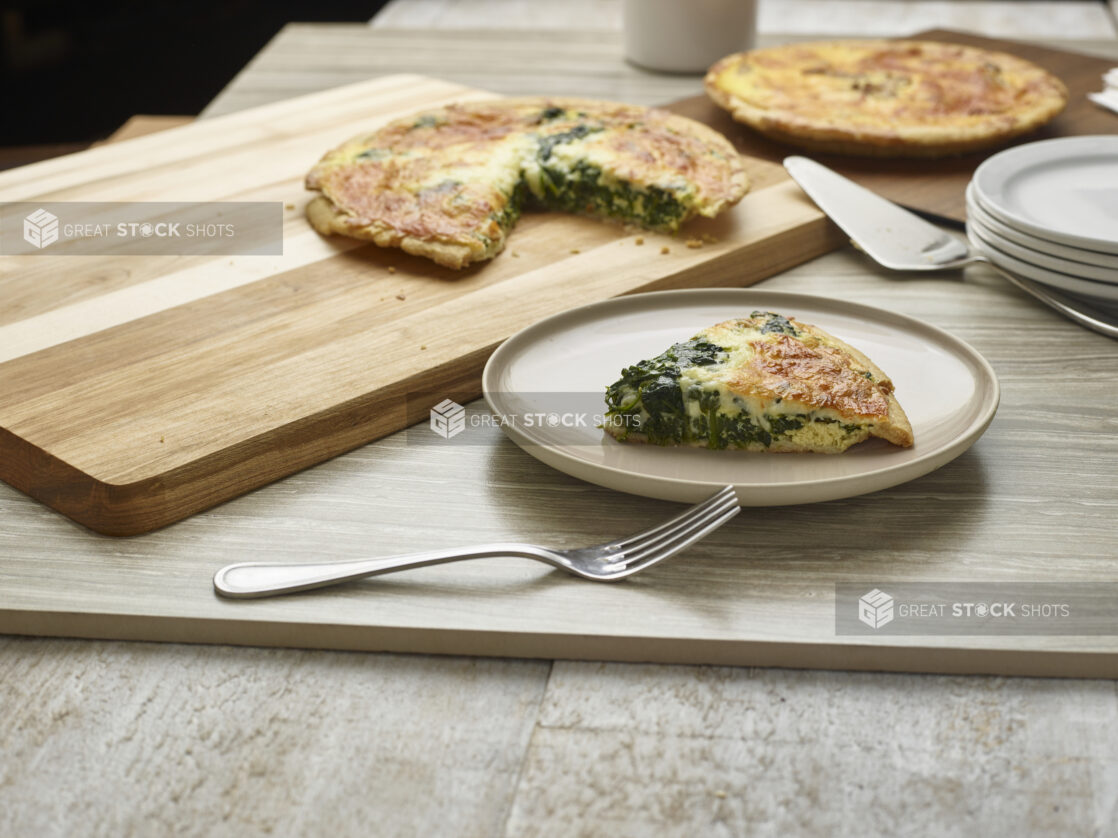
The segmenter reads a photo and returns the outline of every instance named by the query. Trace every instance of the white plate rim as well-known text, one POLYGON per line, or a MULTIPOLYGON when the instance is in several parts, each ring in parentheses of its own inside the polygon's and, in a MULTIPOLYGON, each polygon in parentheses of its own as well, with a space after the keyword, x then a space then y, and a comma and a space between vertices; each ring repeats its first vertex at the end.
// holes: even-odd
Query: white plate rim
POLYGON ((1072 294, 1097 300, 1118 301, 1118 284, 1081 278, 1045 268, 1023 261, 999 249, 992 243, 982 238, 973 224, 968 224, 966 231, 970 243, 999 267, 1047 286, 1057 288, 1072 294))
POLYGON ((966 190, 966 207, 968 216, 974 216, 981 226, 1020 246, 1069 261, 1098 266, 1118 271, 1118 254, 1109 254, 1049 241, 1013 227, 993 216, 976 202, 973 183, 969 183, 966 190))
MULTIPOLYGON (((907 328, 926 333, 970 362, 981 374, 978 388, 983 394, 974 419, 960 434, 914 459, 851 475, 777 483, 734 483, 740 502, 748 506, 778 506, 827 501, 859 496, 905 483, 934 471, 967 451, 989 426, 1000 404, 1001 386, 991 365, 979 352, 958 337, 925 321, 870 305, 809 294, 746 288, 700 288, 632 294, 579 306, 539 320, 505 340, 489 358, 482 373, 482 391, 489 408, 500 415, 498 377, 524 345, 565 321, 578 321, 615 307, 670 305, 670 301, 690 298, 700 303, 703 296, 712 300, 744 294, 741 307, 748 307, 750 298, 780 299, 780 303, 757 303, 770 308, 828 306, 850 315, 873 318, 879 323, 907 328), (759 503, 744 490, 764 490, 767 498, 759 503)), ((696 502, 724 485, 716 482, 636 473, 613 466, 589 462, 545 442, 537 441, 511 423, 500 423, 507 436, 528 454, 568 475, 616 490, 647 497, 688 502, 696 502), (633 490, 635 483, 642 483, 642 490, 633 490)))
POLYGON ((979 238, 1009 255, 1035 267, 1051 270, 1074 278, 1113 285, 1118 285, 1118 269, 1110 269, 1093 265, 1074 262, 1034 250, 1004 237, 984 224, 977 216, 967 220, 967 225, 975 230, 979 238))
POLYGON ((1003 181, 1009 174, 1019 172, 1026 167, 1048 161, 1064 159, 1095 145, 1110 144, 1118 152, 1118 135, 1089 135, 1074 137, 1062 137, 1028 143, 1009 148, 988 158, 975 171, 971 181, 974 185, 976 201, 981 208, 1008 224, 1038 237, 1059 243, 1110 254, 1118 254, 1118 240, 1110 240, 1053 230, 1036 224, 997 203, 990 189, 997 181, 1003 181), (1035 162, 1029 159, 1039 157, 1035 162))

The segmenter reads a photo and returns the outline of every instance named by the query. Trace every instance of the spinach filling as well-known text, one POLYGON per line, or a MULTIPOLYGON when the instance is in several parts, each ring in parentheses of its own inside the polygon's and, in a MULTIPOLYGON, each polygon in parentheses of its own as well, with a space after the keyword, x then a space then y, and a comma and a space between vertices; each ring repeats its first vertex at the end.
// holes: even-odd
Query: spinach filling
POLYGON ((582 139, 589 135, 603 130, 602 126, 591 126, 584 124, 579 124, 567 131, 545 136, 540 139, 540 143, 538 147, 537 156, 540 161, 546 161, 550 159, 552 152, 556 146, 565 144, 575 140, 582 139))
MULTIPOLYGON (((566 131, 541 137, 537 148, 536 159, 540 174, 538 188, 530 197, 533 204, 542 209, 595 215, 635 222, 650 228, 676 231, 689 209, 669 190, 655 186, 640 188, 621 181, 608 183, 602 168, 584 160, 578 161, 569 169, 553 157, 553 152, 559 146, 578 141, 605 129, 601 126, 581 124, 566 131)), ((560 115, 549 109, 541 114, 542 119, 560 115)))
POLYGON ((694 338, 689 341, 676 344, 660 355, 624 369, 619 380, 607 389, 606 398, 607 406, 606 421, 621 425, 621 439, 631 433, 644 434, 650 442, 661 445, 680 444, 689 438, 690 423, 680 382, 682 370, 690 367, 715 365, 727 357, 727 350, 702 338, 694 338))
POLYGON ((566 111, 562 108, 557 106, 552 106, 543 110, 540 114, 538 121, 543 122, 551 121, 565 115, 566 111))
POLYGON ((687 212, 687 207, 666 190, 654 186, 641 190, 624 183, 608 186, 602 184, 602 169, 580 160, 571 171, 554 166, 541 165, 540 194, 530 190, 524 177, 517 182, 504 208, 490 215, 507 233, 526 207, 548 210, 597 215, 638 223, 646 227, 671 231, 677 230, 687 212))
MULTIPOLYGON (((752 415, 745 411, 735 414, 721 413, 721 396, 718 391, 692 386, 687 395, 687 401, 699 401, 699 415, 688 415, 681 442, 702 442, 706 447, 714 449, 735 448, 746 448, 752 445, 770 446, 775 435, 756 422, 752 415)), ((803 425, 801 419, 796 427, 803 425)), ((780 419, 786 417, 770 417, 780 419)))
POLYGON ((651 444, 664 445, 699 444, 712 449, 770 447, 774 441, 785 438, 813 422, 840 425, 846 436, 862 431, 860 425, 839 423, 834 419, 817 417, 811 414, 788 415, 767 413, 760 422, 740 403, 741 412, 723 413, 723 397, 719 390, 696 384, 683 387, 680 380, 684 369, 697 366, 707 366, 724 362, 729 352, 699 336, 689 341, 676 344, 660 355, 624 369, 619 380, 607 388, 605 423, 616 431, 615 436, 622 441, 631 434, 640 434, 651 444))
POLYGON ((771 312, 752 311, 751 318, 763 317, 767 317, 767 320, 760 330, 762 334, 767 334, 778 333, 798 337, 800 333, 789 321, 785 316, 771 312))
POLYGON ((655 185, 640 189, 624 182, 605 184, 602 168, 585 161, 578 161, 571 170, 548 164, 544 158, 540 160, 540 186, 543 194, 536 196, 544 208, 563 211, 604 216, 638 223, 645 227, 673 231, 677 229, 687 213, 687 207, 671 192, 655 185))
POLYGON ((528 187, 524 180, 520 179, 514 188, 504 208, 489 215, 500 227, 506 233, 511 229, 519 218, 525 203, 528 187))
MULTIPOLYGON (((623 181, 609 182, 601 167, 583 160, 576 161, 570 169, 552 156, 558 146, 577 141, 604 130, 604 126, 579 124, 566 131, 540 137, 534 154, 539 173, 538 185, 531 185, 522 173, 502 209, 492 211, 489 216, 507 234, 525 209, 531 208, 587 214, 634 222, 648 228, 675 232, 688 214, 688 206, 671 190, 656 186, 639 188, 623 181)), ((566 116, 567 112, 556 106, 542 110, 537 120, 542 123, 566 116)), ((358 159, 378 160, 385 154, 382 149, 370 149, 358 155, 358 159)), ((413 128, 427 127, 430 123, 423 117, 414 123, 413 128)), ((479 234, 479 238, 489 243, 489 237, 479 234)))

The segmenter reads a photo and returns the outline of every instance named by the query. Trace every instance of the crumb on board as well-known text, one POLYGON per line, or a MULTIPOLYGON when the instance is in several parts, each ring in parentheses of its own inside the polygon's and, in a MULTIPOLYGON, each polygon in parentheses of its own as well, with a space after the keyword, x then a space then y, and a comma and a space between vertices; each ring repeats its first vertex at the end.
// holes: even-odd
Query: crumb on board
POLYGON ((161 435, 160 439, 160 443, 165 443, 165 435, 161 435))
POLYGON ((427 346, 425 345, 421 345, 420 348, 421 352, 422 351, 427 349, 427 346))
POLYGON ((670 253, 670 248, 666 246, 662 246, 664 247, 661 247, 660 252, 663 256, 670 253))
POLYGON ((293 203, 287 202, 289 203, 285 203, 284 208, 287 210, 294 210, 295 208, 295 204, 293 203))
POLYGON ((718 241, 717 237, 709 233, 703 233, 700 237, 704 242, 712 244, 717 243, 718 241))
POLYGON ((686 246, 691 249, 697 249, 703 247, 703 241, 697 238, 689 238, 686 242, 686 246))
POLYGON ((579 254, 582 252, 578 249, 571 249, 570 252, 572 254, 579 254))
POLYGON ((396 273, 396 268, 393 266, 388 266, 388 271, 391 275, 392 274, 396 273))
POLYGON ((723 790, 718 790, 714 792, 714 796, 720 799, 725 799, 727 796, 727 792, 723 790))
POLYGON ((519 258, 519 253, 516 251, 511 251, 511 256, 514 258, 519 258))
POLYGON ((396 299, 402 301, 406 300, 406 296, 405 295, 401 293, 396 295, 396 299))
POLYGON ((644 244, 644 240, 643 237, 637 237, 635 240, 635 245, 640 246, 644 244))

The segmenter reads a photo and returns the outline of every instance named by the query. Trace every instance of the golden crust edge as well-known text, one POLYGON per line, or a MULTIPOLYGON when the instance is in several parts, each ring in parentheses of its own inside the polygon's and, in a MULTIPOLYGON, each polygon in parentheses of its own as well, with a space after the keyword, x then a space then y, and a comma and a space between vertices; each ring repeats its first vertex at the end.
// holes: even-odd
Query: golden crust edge
POLYGON ((893 384, 890 377, 864 353, 831 334, 813 325, 801 323, 792 318, 798 327, 819 337, 824 338, 842 350, 872 373, 879 387, 884 383, 888 383, 889 389, 884 393, 889 409, 886 424, 875 423, 869 433, 901 447, 911 447, 914 443, 914 435, 910 421, 893 392, 893 384))
POLYGON ((442 266, 459 270, 473 263, 490 259, 497 255, 503 247, 503 240, 491 252, 479 247, 475 249, 463 244, 425 240, 406 235, 385 224, 354 225, 346 214, 337 208, 329 198, 320 194, 307 203, 306 214, 309 222, 316 231, 324 235, 338 234, 351 238, 369 241, 381 247, 393 247, 401 249, 410 254, 425 257, 442 266))
POLYGON ((771 140, 801 149, 818 153, 873 158, 916 158, 931 159, 959 155, 994 148, 1038 129, 1057 115, 1059 110, 1046 117, 1019 123, 1013 129, 970 139, 950 141, 922 140, 916 138, 875 136, 837 129, 814 129, 816 136, 808 136, 790 131, 776 124, 762 112, 742 103, 740 107, 727 108, 734 120, 756 131, 771 140), (820 138, 830 131, 832 138, 820 138))

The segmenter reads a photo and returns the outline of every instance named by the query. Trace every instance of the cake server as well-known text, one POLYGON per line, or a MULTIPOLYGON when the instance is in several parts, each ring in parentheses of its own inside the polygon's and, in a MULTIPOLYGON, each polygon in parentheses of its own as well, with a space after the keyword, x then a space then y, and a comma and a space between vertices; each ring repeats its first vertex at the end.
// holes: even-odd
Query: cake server
POLYGON ((960 239, 813 160, 799 156, 789 156, 782 161, 789 174, 808 195, 850 238, 854 245, 883 267, 903 271, 933 271, 959 269, 971 264, 984 263, 1022 290, 1077 323, 1109 337, 1118 339, 1118 314, 1110 314, 1087 302, 1014 275, 994 264, 985 256, 960 239))

